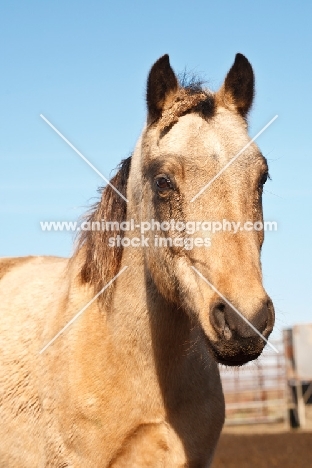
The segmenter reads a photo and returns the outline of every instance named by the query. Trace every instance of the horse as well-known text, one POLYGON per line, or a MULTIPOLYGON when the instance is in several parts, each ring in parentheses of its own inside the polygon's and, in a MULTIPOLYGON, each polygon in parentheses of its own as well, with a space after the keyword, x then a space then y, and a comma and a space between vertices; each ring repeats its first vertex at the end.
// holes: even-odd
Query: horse
POLYGON ((146 124, 131 156, 122 161, 115 175, 103 189, 100 200, 84 218, 73 255, 70 259, 50 257, 3 258, 0 263, 1 293, 0 337, 1 343, 0 377, 1 389, 0 466, 7 468, 80 468, 209 467, 224 423, 225 407, 218 365, 239 366, 258 358, 274 326, 274 307, 263 287, 260 258, 264 229, 239 229, 235 234, 228 229, 207 231, 203 221, 229 219, 239 222, 263 220, 262 191, 268 172, 268 163, 248 134, 247 118, 254 99, 254 72, 246 56, 238 53, 220 89, 214 93, 197 82, 182 83, 172 69, 168 54, 159 58, 150 69, 146 89, 147 112, 146 124), (245 146, 245 150, 229 165, 230 160, 245 146))

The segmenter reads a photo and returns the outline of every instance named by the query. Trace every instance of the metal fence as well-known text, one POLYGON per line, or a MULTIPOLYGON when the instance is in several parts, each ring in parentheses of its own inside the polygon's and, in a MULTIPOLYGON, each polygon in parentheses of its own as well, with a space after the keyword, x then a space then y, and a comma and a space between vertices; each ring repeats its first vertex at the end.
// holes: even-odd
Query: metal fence
POLYGON ((273 341, 274 346, 280 351, 277 353, 267 346, 258 360, 239 368, 233 368, 220 366, 220 370, 226 404, 226 420, 225 424, 229 425, 234 424, 247 424, 279 422, 283 422, 288 424, 288 395, 284 349, 282 339, 278 341, 273 341))

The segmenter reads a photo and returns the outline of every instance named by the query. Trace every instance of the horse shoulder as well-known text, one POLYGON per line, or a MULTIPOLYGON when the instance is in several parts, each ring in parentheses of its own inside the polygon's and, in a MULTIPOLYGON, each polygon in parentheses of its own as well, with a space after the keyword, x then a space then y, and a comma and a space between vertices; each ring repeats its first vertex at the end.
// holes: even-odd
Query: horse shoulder
POLYGON ((38 466, 40 454, 42 450, 42 412, 40 390, 41 381, 38 375, 38 371, 42 366, 42 360, 39 354, 41 342, 42 333, 53 302, 58 300, 58 280, 62 275, 67 260, 54 257, 24 257, 22 258, 5 258, 0 260, 0 380, 1 386, 0 409, 0 419, 2 423, 0 427, 0 466, 14 466, 19 467, 38 466))

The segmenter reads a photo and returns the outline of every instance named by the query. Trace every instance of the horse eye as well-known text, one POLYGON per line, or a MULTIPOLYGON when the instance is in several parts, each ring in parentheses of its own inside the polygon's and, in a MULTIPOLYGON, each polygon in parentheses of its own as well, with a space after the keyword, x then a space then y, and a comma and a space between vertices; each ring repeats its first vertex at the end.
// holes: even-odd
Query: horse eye
POLYGON ((169 178, 164 176, 163 176, 156 178, 156 185, 159 191, 161 191, 168 190, 173 188, 172 184, 169 178))

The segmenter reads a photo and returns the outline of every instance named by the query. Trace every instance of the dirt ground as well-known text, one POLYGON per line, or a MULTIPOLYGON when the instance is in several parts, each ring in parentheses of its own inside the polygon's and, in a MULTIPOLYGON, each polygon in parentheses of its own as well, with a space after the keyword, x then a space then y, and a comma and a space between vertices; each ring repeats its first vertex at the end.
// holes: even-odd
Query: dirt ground
POLYGON ((307 468, 312 467, 312 432, 291 431, 291 432, 253 433, 232 433, 226 432, 221 435, 213 463, 211 468, 307 468))

